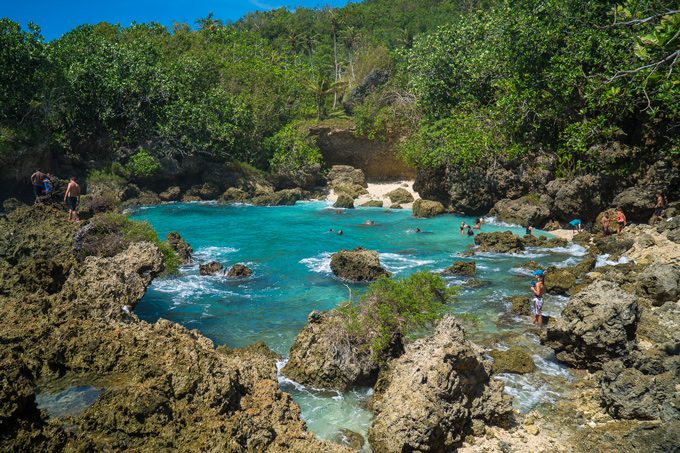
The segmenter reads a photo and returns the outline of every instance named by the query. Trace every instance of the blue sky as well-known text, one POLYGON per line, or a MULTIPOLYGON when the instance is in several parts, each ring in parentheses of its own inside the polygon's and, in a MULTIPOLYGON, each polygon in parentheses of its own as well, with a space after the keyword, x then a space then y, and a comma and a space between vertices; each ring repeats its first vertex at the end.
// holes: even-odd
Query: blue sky
POLYGON ((216 18, 224 20, 235 20, 252 11, 258 10, 262 11, 283 6, 294 8, 298 6, 314 7, 327 5, 340 6, 347 4, 348 0, 165 0, 115 0, 111 1, 91 0, 0 0, 0 17, 7 17, 24 25, 31 21, 40 26, 44 35, 47 40, 56 39, 64 33, 81 24, 105 21, 126 26, 135 21, 139 23, 153 21, 169 25, 176 21, 193 25, 195 20, 206 16, 211 10, 216 18))

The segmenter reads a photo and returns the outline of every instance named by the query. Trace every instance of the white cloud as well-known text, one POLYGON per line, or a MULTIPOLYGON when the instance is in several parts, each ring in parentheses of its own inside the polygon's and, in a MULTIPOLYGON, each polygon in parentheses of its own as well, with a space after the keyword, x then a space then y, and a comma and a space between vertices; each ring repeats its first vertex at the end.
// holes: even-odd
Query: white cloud
POLYGON ((248 0, 249 4, 250 3, 257 8, 261 9, 270 10, 276 8, 272 5, 268 3, 258 0, 248 0))

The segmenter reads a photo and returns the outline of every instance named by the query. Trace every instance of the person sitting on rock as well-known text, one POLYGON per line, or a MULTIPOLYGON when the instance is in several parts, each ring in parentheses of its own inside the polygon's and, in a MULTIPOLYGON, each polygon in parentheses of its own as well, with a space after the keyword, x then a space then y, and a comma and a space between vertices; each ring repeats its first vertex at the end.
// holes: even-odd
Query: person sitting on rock
POLYGON ((474 229, 478 230, 482 230, 481 229, 482 222, 483 222, 481 218, 477 218, 479 219, 476 219, 476 222, 474 226, 474 229))
POLYGON ((627 220, 625 215, 623 212, 621 207, 617 207, 616 214, 617 230, 617 234, 620 234, 624 228, 627 224, 627 220))
POLYGON ((533 275, 537 280, 531 284, 531 289, 534 295, 532 299, 532 319, 531 323, 532 325, 538 322, 538 327, 541 328, 543 320, 542 315, 543 298, 545 290, 543 280, 544 274, 543 270, 539 269, 534 271, 533 275))

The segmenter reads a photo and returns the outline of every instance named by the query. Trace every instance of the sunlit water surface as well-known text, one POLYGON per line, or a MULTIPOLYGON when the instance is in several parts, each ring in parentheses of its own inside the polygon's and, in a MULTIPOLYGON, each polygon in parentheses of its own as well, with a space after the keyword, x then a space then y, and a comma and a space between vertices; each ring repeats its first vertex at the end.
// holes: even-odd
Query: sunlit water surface
MULTIPOLYGON (((359 246, 379 251, 382 264, 398 278, 420 270, 441 271, 460 258, 458 254, 473 244, 473 238, 458 234, 461 220, 471 223, 475 219, 450 215, 427 219, 414 219, 409 210, 387 210, 380 208, 364 208, 353 210, 335 210, 325 202, 303 202, 291 207, 224 206, 213 204, 168 204, 138 209, 130 215, 134 220, 148 220, 162 238, 170 231, 178 231, 195 250, 195 264, 182 268, 180 276, 155 280, 135 310, 139 317, 150 322, 164 318, 201 331, 216 343, 237 347, 263 341, 273 350, 285 357, 311 311, 331 309, 349 297, 348 286, 334 278, 330 270, 330 254, 359 246), (221 277, 207 277, 198 275, 198 263, 216 260, 227 266, 243 262, 254 270, 254 276, 246 280, 231 281, 221 277), (375 220, 375 226, 365 226, 367 220, 375 220), (344 230, 342 237, 329 231, 344 230)), ((539 371, 523 376, 505 374, 497 377, 506 382, 506 391, 513 396, 517 408, 524 411, 553 403, 570 381, 569 372, 555 362, 550 350, 539 345, 536 335, 526 331, 528 320, 508 314, 507 295, 528 294, 530 275, 518 266, 531 259, 546 264, 569 265, 577 263, 585 251, 576 245, 565 249, 531 250, 518 255, 485 254, 474 257, 478 271, 476 278, 485 281, 484 287, 464 289, 450 311, 463 316, 470 338, 486 346, 504 348, 514 344, 524 347, 533 355, 539 371)), ((310 389, 280 376, 281 387, 295 397, 310 430, 323 438, 337 439, 342 427, 365 435, 373 415, 365 408, 370 389, 360 389, 345 393, 310 389)), ((567 299, 548 296, 543 312, 558 316, 567 299)), ((481 231, 508 231, 523 234, 523 228, 486 223, 481 231)), ((355 301, 365 286, 350 285, 355 301)), ((451 285, 464 283, 464 279, 448 278, 451 285)))

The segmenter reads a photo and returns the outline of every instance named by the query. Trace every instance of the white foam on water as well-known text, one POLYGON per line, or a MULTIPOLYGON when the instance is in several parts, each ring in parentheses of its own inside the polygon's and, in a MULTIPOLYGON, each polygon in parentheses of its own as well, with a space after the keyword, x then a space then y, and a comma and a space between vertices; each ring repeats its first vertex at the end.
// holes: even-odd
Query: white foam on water
POLYGON ((194 252, 194 257, 197 258, 197 261, 204 261, 225 259, 228 255, 239 251, 239 249, 233 247, 223 246, 224 247, 216 246, 209 246, 200 248, 194 252))
POLYGON ((474 256, 480 259, 495 259, 511 257, 518 258, 538 258, 545 257, 549 256, 549 253, 537 253, 533 251, 529 250, 513 253, 480 252, 477 252, 474 256))
POLYGON ((218 295, 239 295, 218 285, 225 279, 221 276, 211 276, 185 275, 181 277, 172 279, 160 279, 156 280, 151 284, 154 290, 160 292, 174 295, 173 301, 176 305, 183 302, 187 299, 195 296, 218 295))
POLYGON ((380 260, 386 269, 393 273, 397 273, 409 269, 411 269, 435 263, 434 260, 422 259, 418 259, 413 257, 392 253, 380 253, 380 260))
POLYGON ((564 268, 574 266, 578 264, 579 260, 575 257, 571 257, 565 260, 554 264, 556 268, 564 268))
POLYGON ((588 252, 586 248, 578 244, 573 243, 563 247, 557 247, 545 248, 537 247, 527 248, 530 250, 534 250, 540 252, 547 252, 552 253, 565 254, 580 257, 587 255, 588 252))
POLYGON ((515 267, 510 269, 509 268, 509 273, 517 275, 526 276, 533 276, 533 270, 525 268, 519 267, 515 267))
POLYGON ((561 395, 550 387, 547 383, 541 381, 538 377, 533 374, 528 374, 522 375, 507 373, 495 374, 495 378, 505 383, 505 392, 513 397, 513 405, 519 410, 524 413, 528 412, 540 404, 554 404, 561 395))
POLYGON ((322 252, 322 253, 314 257, 305 258, 299 261, 300 264, 304 264, 311 271, 317 273, 324 273, 328 274, 333 273, 330 266, 332 253, 328 252, 322 252))
POLYGON ((558 363, 551 358, 547 359, 537 354, 532 356, 537 369, 542 374, 556 377, 560 377, 570 381, 572 380, 572 376, 567 367, 558 363))
POLYGON ((602 255, 598 255, 596 259, 596 263, 595 267, 613 266, 630 262, 630 259, 626 256, 621 256, 618 260, 614 261, 615 260, 609 260, 609 254, 604 254, 602 255))
POLYGON ((484 224, 487 224, 500 227, 509 228, 522 228, 521 225, 514 224, 501 221, 497 220, 497 216, 490 216, 482 218, 484 224))

